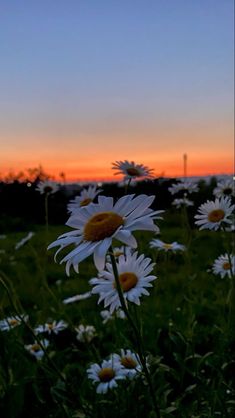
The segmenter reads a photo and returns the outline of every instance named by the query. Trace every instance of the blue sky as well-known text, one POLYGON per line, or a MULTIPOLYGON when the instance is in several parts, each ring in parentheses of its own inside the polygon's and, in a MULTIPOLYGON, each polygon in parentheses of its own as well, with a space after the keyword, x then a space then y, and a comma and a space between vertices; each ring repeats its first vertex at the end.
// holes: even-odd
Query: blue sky
MULTIPOLYGON (((172 149, 174 156, 178 146, 179 152, 188 147, 196 155, 202 146, 206 153, 218 153, 225 144, 231 153, 232 148, 233 116, 233 0, 211 0, 101 1, 49 1, 0 1, 0 51, 1 63, 0 138, 3 149, 3 163, 11 168, 19 161, 19 166, 46 162, 50 165, 53 158, 59 161, 63 152, 67 164, 75 164, 70 152, 97 153, 102 148, 109 149, 109 154, 104 157, 104 165, 113 152, 117 158, 138 158, 141 153, 141 142, 157 153, 162 152, 164 156, 172 149), (137 144, 139 154, 130 152, 137 144)), ((145 152, 143 157, 148 160, 145 152)))

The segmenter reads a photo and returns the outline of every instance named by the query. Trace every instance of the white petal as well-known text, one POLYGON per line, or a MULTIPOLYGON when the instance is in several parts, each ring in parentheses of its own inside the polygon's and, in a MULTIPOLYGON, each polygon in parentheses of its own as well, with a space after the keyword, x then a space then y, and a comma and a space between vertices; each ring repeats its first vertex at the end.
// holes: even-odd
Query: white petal
POLYGON ((115 238, 119 240, 125 244, 133 248, 137 248, 137 242, 133 235, 132 235, 130 231, 126 230, 120 230, 115 234, 115 238))
POLYGON ((96 267, 99 271, 104 269, 105 261, 105 257, 108 250, 112 242, 112 239, 110 238, 106 238, 95 248, 94 255, 94 262, 96 267))

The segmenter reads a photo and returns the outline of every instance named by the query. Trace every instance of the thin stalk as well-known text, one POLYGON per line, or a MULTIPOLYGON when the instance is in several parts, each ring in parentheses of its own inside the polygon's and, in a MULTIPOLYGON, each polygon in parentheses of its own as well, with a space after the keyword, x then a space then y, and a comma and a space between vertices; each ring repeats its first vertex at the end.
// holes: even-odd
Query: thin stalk
MULTIPOLYGON (((226 253, 228 257, 229 266, 230 276, 230 286, 227 297, 226 301, 229 306, 229 328, 232 329, 233 329, 234 322, 235 294, 235 286, 234 282, 235 278, 232 266, 232 261, 231 254, 229 248, 226 248, 226 253)), ((224 233, 226 233, 226 231, 224 225, 222 227, 224 233)))
POLYGON ((128 190, 131 183, 131 180, 133 179, 129 178, 127 183, 125 185, 125 195, 127 195, 128 190))
POLYGON ((146 362, 146 358, 144 353, 142 341, 140 332, 132 318, 128 310, 123 294, 119 279, 119 276, 116 262, 115 257, 113 253, 112 246, 109 250, 110 252, 111 263, 113 269, 116 286, 118 293, 121 306, 133 330, 137 347, 137 350, 140 360, 149 388, 154 408, 157 418, 160 418, 160 412, 156 400, 153 386, 150 374, 147 367, 146 362))
POLYGON ((46 233, 46 237, 47 239, 45 240, 48 240, 48 231, 49 227, 48 229, 49 224, 48 209, 48 193, 45 193, 45 217, 46 233))
POLYGON ((184 222, 183 222, 185 226, 186 230, 186 244, 188 250, 189 248, 191 243, 192 237, 192 232, 191 227, 189 221, 188 212, 185 204, 184 206, 183 204, 182 209, 182 214, 184 222))
MULTIPOLYGON (((29 248, 30 248, 33 255, 35 259, 36 264, 41 275, 42 280, 42 284, 43 288, 47 291, 54 300, 59 308, 61 308, 61 304, 58 300, 56 296, 50 287, 49 287, 44 269, 41 266, 41 262, 39 258, 38 254, 34 247, 30 244, 29 243, 29 248)), ((46 256, 45 258, 45 263, 46 261, 46 256)))
MULTIPOLYGON (((230 250, 227 248, 226 248, 226 252, 228 257, 229 263, 229 268, 231 276, 231 279, 234 279, 234 275, 235 277, 232 267, 232 262, 230 250)), ((222 227, 224 233, 226 233, 226 231, 224 225, 222 227)), ((227 245, 225 246, 227 247, 227 245)))

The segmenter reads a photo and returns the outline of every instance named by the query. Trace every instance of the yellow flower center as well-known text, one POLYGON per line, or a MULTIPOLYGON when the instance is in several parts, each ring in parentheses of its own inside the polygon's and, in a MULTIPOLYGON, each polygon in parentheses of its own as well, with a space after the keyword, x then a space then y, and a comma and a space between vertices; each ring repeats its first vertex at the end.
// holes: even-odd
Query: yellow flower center
POLYGON ((131 289, 135 287, 138 281, 138 280, 137 276, 133 273, 129 272, 124 272, 126 273, 121 273, 119 276, 119 280, 121 287, 123 291, 123 292, 127 292, 131 289))
POLYGON ((114 233, 124 222, 123 218, 119 215, 113 212, 101 212, 94 215, 87 223, 84 228, 84 239, 87 241, 91 241, 93 242, 102 240, 109 237, 113 235, 114 233))
POLYGON ((101 382, 108 382, 112 380, 114 378, 115 374, 114 370, 111 368, 110 368, 106 367, 108 368, 104 368, 99 371, 98 375, 101 382))
POLYGON ((172 248, 172 244, 170 244, 164 243, 163 246, 164 249, 168 250, 172 248))
POLYGON ((121 363, 125 368, 130 369, 135 369, 137 365, 137 362, 131 357, 126 356, 128 357, 124 357, 121 359, 121 363))
POLYGON ((230 263, 229 262, 225 262, 222 267, 223 267, 224 270, 229 270, 230 268, 230 263))
POLYGON ((33 346, 32 344, 31 350, 35 352, 37 352, 41 350, 41 348, 39 344, 34 344, 33 346))
POLYGON ((133 167, 129 168, 127 168, 126 171, 128 175, 133 176, 140 176, 141 174, 138 169, 137 169, 133 167))
POLYGON ((11 319, 9 320, 8 321, 11 326, 13 326, 18 325, 19 321, 15 319, 11 319))
POLYGON ((208 214, 208 220, 213 223, 219 222, 220 221, 224 218, 225 214, 225 212, 221 209, 216 209, 212 211, 208 214))
POLYGON ((80 202, 80 207, 86 206, 93 201, 92 200, 91 198, 88 198, 84 199, 84 200, 80 202))
POLYGON ((47 324, 48 329, 51 330, 55 327, 54 326, 53 323, 48 323, 50 324, 47 324))

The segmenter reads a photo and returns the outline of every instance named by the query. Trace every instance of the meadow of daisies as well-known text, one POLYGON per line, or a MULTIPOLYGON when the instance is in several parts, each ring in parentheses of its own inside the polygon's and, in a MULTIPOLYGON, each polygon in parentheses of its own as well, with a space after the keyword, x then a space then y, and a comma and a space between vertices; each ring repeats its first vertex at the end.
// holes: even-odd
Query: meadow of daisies
POLYGON ((173 180, 169 186, 163 179, 158 179, 171 205, 158 204, 158 192, 149 192, 155 174, 146 166, 129 161, 118 161, 113 164, 114 172, 123 176, 117 197, 111 186, 88 185, 66 200, 66 225, 51 222, 56 215, 56 205, 51 205, 54 197, 61 192, 61 185, 48 180, 38 182, 32 193, 41 197, 39 208, 43 214, 44 224, 34 224, 32 229, 3 231, 0 236, 0 416, 4 418, 29 418, 53 417, 57 418, 160 417, 196 418, 205 417, 233 417, 235 412, 234 382, 235 370, 235 298, 234 211, 234 184, 232 178, 217 178, 214 185, 188 180, 173 180))

